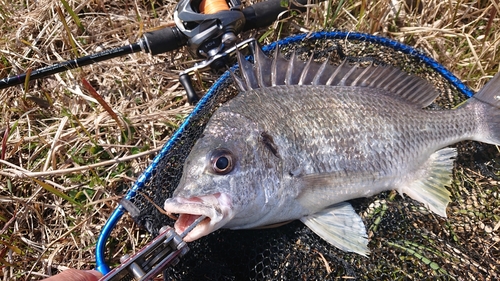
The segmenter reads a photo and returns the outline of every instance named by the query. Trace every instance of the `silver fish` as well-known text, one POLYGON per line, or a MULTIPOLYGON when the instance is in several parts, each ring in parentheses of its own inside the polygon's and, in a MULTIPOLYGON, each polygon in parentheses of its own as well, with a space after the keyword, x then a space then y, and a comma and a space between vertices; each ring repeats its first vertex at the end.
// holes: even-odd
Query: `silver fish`
POLYGON ((422 79, 392 67, 380 66, 360 67, 346 63, 336 66, 311 60, 304 62, 292 57, 288 62, 276 52, 274 58, 269 58, 257 47, 254 65, 239 55, 241 78, 234 77, 243 92, 219 108, 210 119, 202 136, 196 143, 186 160, 181 180, 172 197, 166 200, 164 208, 167 212, 180 214, 174 228, 180 233, 201 215, 208 216, 184 239, 191 242, 220 228, 241 229, 259 227, 299 219, 321 237, 340 249, 365 255, 369 253, 367 236, 364 224, 347 200, 374 195, 387 190, 396 190, 422 203, 434 213, 446 218, 446 208, 450 200, 450 193, 445 187, 450 181, 456 149, 446 147, 462 140, 471 140, 500 145, 500 74, 496 75, 482 90, 456 110, 423 110, 439 95, 434 88, 422 79))

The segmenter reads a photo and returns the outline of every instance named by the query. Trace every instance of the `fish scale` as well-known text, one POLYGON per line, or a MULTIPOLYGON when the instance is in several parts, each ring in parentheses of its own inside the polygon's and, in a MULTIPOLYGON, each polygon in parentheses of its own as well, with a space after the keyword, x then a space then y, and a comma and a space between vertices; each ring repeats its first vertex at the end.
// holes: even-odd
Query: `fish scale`
POLYGON ((184 217, 208 216, 185 237, 186 241, 193 241, 222 227, 235 229, 261 227, 299 219, 321 237, 340 249, 365 255, 369 253, 367 235, 363 221, 347 201, 356 198, 371 196, 387 190, 395 190, 420 202, 440 216, 446 217, 446 207, 450 200, 450 192, 444 187, 450 183, 456 149, 446 147, 462 140, 473 140, 500 145, 500 102, 497 98, 500 87, 500 75, 496 75, 476 96, 455 110, 425 110, 439 94, 427 82, 393 67, 375 66, 362 67, 345 62, 337 66, 310 61, 300 62, 294 54, 288 62, 276 52, 273 58, 268 58, 257 48, 254 65, 246 60, 241 53, 238 57, 242 77, 232 75, 242 93, 221 106, 211 117, 202 136, 196 143, 187 158, 179 185, 171 198, 165 201, 164 208, 167 212, 180 214, 175 226, 177 232, 183 232, 186 227, 184 217))
MULTIPOLYGON (((383 151, 391 156, 414 150, 420 151, 419 143, 425 143, 436 142, 435 146, 427 148, 429 155, 438 148, 450 144, 438 138, 457 135, 456 128, 449 128, 447 122, 458 122, 463 126, 459 129, 467 128, 472 131, 473 124, 468 125, 471 116, 466 114, 458 120, 452 120, 457 118, 455 113, 444 116, 446 112, 440 112, 439 119, 448 121, 436 123, 440 126, 424 130, 426 136, 422 135, 422 126, 430 127, 437 117, 434 111, 424 111, 424 115, 421 110, 409 105, 402 106, 401 102, 390 104, 384 102, 383 96, 375 98, 368 93, 349 95, 342 89, 332 87, 328 92, 322 92, 322 87, 305 86, 309 93, 306 97, 301 90, 291 87, 281 88, 275 87, 273 91, 255 90, 245 93, 245 97, 241 97, 240 102, 233 102, 230 106, 221 108, 221 112, 226 111, 236 112, 261 125, 266 132, 277 135, 277 139, 285 142, 290 139, 290 144, 283 144, 290 147, 282 149, 292 154, 298 154, 306 156, 317 156, 318 148, 327 147, 333 150, 335 155, 341 155, 346 151, 358 148, 353 155, 360 157, 365 156, 364 161, 370 161, 381 158, 376 154, 371 157, 366 152, 375 152, 381 150, 370 147, 370 143, 376 142, 383 151), (258 107, 242 105, 255 104, 264 99, 267 103, 258 107), (387 111, 380 108, 398 106, 397 110, 387 111), (311 136, 315 136, 314 140, 318 145, 310 141, 311 136), (318 89, 317 95, 311 94, 318 89), (392 146, 394 151, 389 154, 392 146), (407 116, 413 111, 413 116, 407 116)), ((341 168, 348 169, 350 164, 363 169, 367 167, 359 167, 359 163, 349 162, 350 158, 346 155, 347 162, 341 168)), ((219 119, 215 114, 214 120, 219 119)), ((309 171, 313 172, 326 172, 324 171, 309 171)), ((422 157, 427 159, 428 155, 422 157)))

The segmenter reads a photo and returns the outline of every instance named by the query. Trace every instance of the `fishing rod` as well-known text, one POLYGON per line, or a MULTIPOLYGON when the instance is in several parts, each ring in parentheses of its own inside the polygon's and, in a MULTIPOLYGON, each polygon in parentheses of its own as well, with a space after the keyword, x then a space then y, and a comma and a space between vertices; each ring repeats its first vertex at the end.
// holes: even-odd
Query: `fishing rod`
POLYGON ((147 32, 143 36, 138 42, 124 46, 43 67, 30 72, 8 77, 0 80, 0 89, 6 88, 49 76, 58 73, 126 55, 138 52, 143 52, 155 55, 172 51, 187 45, 190 54, 194 57, 206 60, 187 71, 181 73, 180 82, 185 87, 190 104, 197 103, 198 98, 191 84, 189 75, 194 70, 219 69, 226 64, 227 50, 237 43, 237 35, 243 31, 268 26, 274 22, 279 14, 289 9, 304 11, 308 0, 294 0, 290 5, 283 5, 283 0, 271 0, 254 4, 242 9, 240 0, 181 0, 177 5, 174 11, 174 18, 175 26, 147 32))

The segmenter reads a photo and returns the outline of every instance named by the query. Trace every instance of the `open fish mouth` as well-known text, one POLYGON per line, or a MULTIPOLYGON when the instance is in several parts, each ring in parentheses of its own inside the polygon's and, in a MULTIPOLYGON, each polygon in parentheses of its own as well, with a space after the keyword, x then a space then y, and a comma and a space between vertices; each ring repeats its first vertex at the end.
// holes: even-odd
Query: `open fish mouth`
POLYGON ((231 202, 226 194, 220 193, 212 195, 208 195, 197 197, 186 198, 178 197, 170 198, 165 201, 164 210, 168 213, 180 215, 174 225, 175 230, 178 234, 182 234, 195 220, 202 216, 207 216, 199 224, 186 235, 184 239, 187 243, 198 239, 211 233, 225 225, 232 217, 231 202))

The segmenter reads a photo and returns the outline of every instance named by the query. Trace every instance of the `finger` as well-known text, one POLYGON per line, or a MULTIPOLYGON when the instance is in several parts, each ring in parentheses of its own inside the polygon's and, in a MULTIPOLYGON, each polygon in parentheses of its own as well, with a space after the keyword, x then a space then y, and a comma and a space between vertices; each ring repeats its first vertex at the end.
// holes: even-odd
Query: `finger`
POLYGON ((43 280, 44 281, 98 281, 101 276, 102 278, 102 274, 97 271, 93 270, 89 270, 87 271, 72 269, 68 269, 57 275, 48 278, 43 280))

